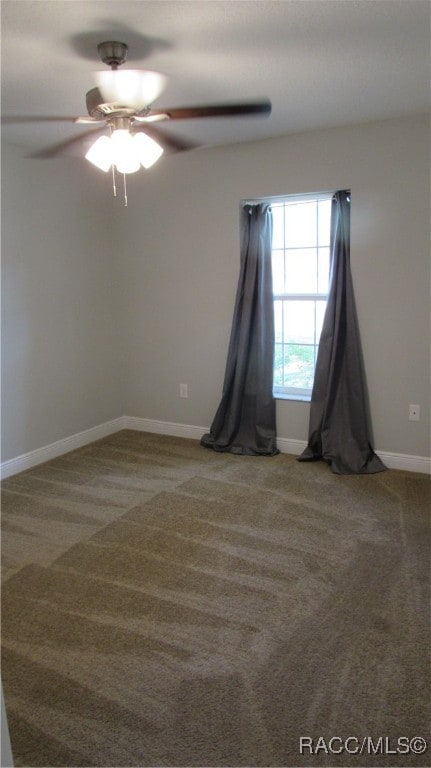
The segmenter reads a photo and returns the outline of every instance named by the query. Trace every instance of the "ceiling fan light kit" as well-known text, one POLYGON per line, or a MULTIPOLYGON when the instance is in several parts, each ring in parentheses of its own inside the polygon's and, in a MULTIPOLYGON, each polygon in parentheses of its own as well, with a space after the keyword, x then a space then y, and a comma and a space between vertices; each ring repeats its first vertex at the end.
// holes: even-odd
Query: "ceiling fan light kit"
MULTIPOLYGON (((111 125, 111 136, 101 136, 92 145, 86 155, 86 159, 94 165, 105 172, 112 170, 113 193, 116 197, 115 169, 123 175, 124 195, 124 203, 127 207, 127 191, 125 174, 134 173, 142 167, 148 169, 160 158, 164 150, 159 144, 146 134, 140 133, 132 135, 128 127, 117 127, 113 129, 111 125)), ((117 118, 117 126, 119 121, 127 122, 129 118, 117 118)))
POLYGON ((142 166, 148 170, 161 156, 164 150, 158 143, 145 134, 140 133, 133 135, 127 129, 119 128, 112 131, 111 137, 103 136, 99 137, 86 154, 86 159, 102 170, 106 172, 114 165, 119 173, 134 173, 142 166))

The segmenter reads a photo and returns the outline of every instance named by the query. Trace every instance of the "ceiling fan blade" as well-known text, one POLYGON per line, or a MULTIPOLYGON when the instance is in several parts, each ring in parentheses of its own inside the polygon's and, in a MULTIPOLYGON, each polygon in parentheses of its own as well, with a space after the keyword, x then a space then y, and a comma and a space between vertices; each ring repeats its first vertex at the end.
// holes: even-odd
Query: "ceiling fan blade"
POLYGON ((136 133, 143 132, 156 141, 169 153, 187 151, 198 147, 198 144, 187 139, 169 134, 157 128, 152 124, 134 122, 132 126, 132 133, 136 133))
POLYGON ((57 144, 27 155, 28 158, 37 159, 42 159, 60 156, 69 148, 76 144, 83 142, 83 140, 91 136, 95 138, 105 133, 105 128, 96 128, 84 132, 78 135, 61 142, 57 144))
POLYGON ((135 121, 145 123, 150 123, 159 122, 170 119, 169 116, 165 111, 161 111, 153 114, 149 108, 144 108, 146 109, 136 112, 133 117, 135 121))
POLYGON ((81 118, 66 116, 1 116, 1 122, 5 124, 23 123, 46 122, 69 122, 74 123, 81 118))
POLYGON ((93 124, 97 125, 98 124, 106 124, 106 120, 103 118, 97 118, 89 116, 81 116, 74 119, 75 124, 78 124, 89 125, 93 124))
POLYGON ((272 108, 271 102, 267 100, 253 102, 240 104, 210 105, 185 107, 162 109, 151 109, 148 114, 149 118, 154 118, 159 115, 167 115, 171 120, 190 119, 213 117, 228 117, 252 115, 269 115, 272 108))

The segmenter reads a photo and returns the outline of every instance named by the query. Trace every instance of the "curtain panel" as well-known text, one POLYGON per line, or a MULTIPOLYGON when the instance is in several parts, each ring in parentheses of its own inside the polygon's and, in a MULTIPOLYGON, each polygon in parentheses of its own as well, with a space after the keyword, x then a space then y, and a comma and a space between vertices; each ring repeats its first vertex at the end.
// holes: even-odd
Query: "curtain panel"
POLYGON ((279 452, 276 445, 275 402, 272 394, 274 350, 274 323, 271 256, 272 244, 272 215, 269 203, 244 204, 241 209, 240 254, 240 272, 237 290, 221 400, 212 423, 209 433, 203 436, 201 443, 204 447, 219 451, 248 455, 273 455, 279 452))
POLYGON ((320 338, 310 410, 308 445, 298 461, 306 461, 322 459, 328 463, 335 474, 373 473, 385 470, 385 466, 372 448, 371 428, 366 381, 350 266, 350 191, 338 191, 332 199, 330 251, 331 256, 330 285, 327 306, 320 338))

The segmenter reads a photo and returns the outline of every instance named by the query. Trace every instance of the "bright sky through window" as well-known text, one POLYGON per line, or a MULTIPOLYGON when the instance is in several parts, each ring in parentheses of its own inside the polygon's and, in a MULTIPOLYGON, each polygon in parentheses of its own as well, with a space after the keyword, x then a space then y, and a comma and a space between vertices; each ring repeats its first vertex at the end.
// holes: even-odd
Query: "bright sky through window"
POLYGON ((279 397, 310 399, 318 347, 327 300, 329 273, 331 194, 323 198, 289 198, 271 203, 273 219, 272 259, 275 331, 274 396, 279 397))

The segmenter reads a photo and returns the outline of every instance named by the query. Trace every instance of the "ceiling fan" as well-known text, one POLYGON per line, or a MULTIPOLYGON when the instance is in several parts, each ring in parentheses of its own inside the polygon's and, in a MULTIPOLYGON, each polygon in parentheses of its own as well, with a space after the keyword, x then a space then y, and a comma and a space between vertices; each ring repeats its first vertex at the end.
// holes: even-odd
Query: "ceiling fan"
MULTIPOLYGON (((141 166, 148 168, 156 162, 164 151, 179 152, 194 148, 196 144, 185 139, 168 134, 159 129, 158 124, 165 121, 186 120, 200 118, 270 115, 271 103, 267 99, 245 103, 191 106, 160 109, 152 106, 164 88, 166 80, 164 75, 153 71, 118 69, 127 59, 128 45, 117 41, 107 41, 99 44, 97 48, 101 60, 111 68, 96 74, 98 85, 86 93, 87 116, 75 117, 47 116, 4 116, 1 122, 10 123, 51 122, 61 121, 94 126, 87 131, 31 155, 40 158, 54 157, 63 154, 66 149, 91 137, 98 137, 86 154, 87 159, 105 172, 112 170, 114 195, 116 194, 115 179, 115 170, 123 174, 125 186, 125 174, 136 172, 141 166)), ((125 205, 128 197, 125 190, 125 205)))

